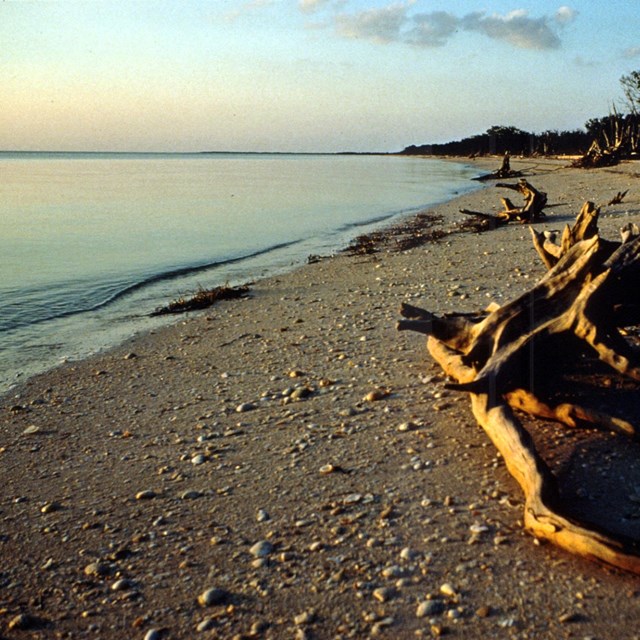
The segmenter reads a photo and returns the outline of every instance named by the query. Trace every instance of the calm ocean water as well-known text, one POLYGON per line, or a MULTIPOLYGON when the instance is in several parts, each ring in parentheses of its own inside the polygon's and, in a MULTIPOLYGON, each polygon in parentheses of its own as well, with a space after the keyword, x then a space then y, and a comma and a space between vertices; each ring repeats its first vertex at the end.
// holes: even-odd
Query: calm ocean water
POLYGON ((148 318, 149 312, 183 294, 227 283, 232 285, 293 268, 312 254, 329 254, 346 245, 354 236, 478 186, 469 180, 476 172, 472 167, 434 160, 385 156, 210 154, 112 154, 0 153, 0 392, 67 359, 76 359, 113 345, 141 330, 151 329, 176 318, 148 318))

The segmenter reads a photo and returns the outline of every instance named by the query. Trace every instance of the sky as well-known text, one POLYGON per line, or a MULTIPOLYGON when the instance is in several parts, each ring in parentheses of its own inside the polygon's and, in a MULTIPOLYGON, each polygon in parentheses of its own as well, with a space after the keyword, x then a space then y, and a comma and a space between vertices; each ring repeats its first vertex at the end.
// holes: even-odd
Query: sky
POLYGON ((489 0, 483 1, 425 0, 0 0, 0 150, 124 151, 278 151, 283 152, 398 151, 407 146, 450 141, 481 133, 495 125, 513 126, 533 132, 582 128, 588 119, 603 116, 622 103, 621 76, 640 68, 640 0, 576 1, 566 5, 556 1, 489 0))

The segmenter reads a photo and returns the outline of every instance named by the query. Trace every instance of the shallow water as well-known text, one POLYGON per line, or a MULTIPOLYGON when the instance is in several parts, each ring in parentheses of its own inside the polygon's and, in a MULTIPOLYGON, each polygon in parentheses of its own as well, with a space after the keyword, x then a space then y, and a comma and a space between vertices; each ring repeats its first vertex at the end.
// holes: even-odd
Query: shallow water
POLYGON ((476 187, 473 167, 434 160, 386 156, 291 155, 272 154, 76 154, 0 153, 0 309, 0 393, 16 381, 68 359, 78 358, 114 344, 137 332, 168 321, 148 318, 149 313, 162 304, 199 288, 238 283, 295 267, 312 254, 328 254, 344 246, 353 236, 476 187))

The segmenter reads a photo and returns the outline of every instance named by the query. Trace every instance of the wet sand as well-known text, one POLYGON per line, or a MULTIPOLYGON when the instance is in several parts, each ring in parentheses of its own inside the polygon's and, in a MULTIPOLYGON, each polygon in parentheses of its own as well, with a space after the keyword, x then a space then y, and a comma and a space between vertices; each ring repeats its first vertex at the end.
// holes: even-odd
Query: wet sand
MULTIPOLYGON (((467 396, 444 390, 444 375, 426 354, 423 337, 395 331, 400 303, 406 301, 438 313, 482 310, 490 301, 504 302, 524 292, 545 272, 524 225, 511 225, 481 234, 452 232, 466 219, 459 208, 497 212, 504 191, 488 186, 425 212, 444 238, 399 251, 398 236, 390 232, 374 254, 329 256, 286 275, 253 283, 247 299, 227 301, 91 359, 66 365, 34 379, 7 395, 0 406, 1 515, 0 628, 6 638, 426 638, 444 634, 461 638, 639 638, 640 582, 634 577, 593 564, 537 542, 521 530, 522 494, 471 414, 467 396)), ((560 229, 573 220, 585 199, 604 205, 619 191, 630 190, 622 204, 602 208, 600 235, 617 240, 619 228, 629 221, 640 222, 640 167, 636 162, 594 171, 568 170, 563 160, 511 160, 535 187, 549 194, 549 219, 538 229, 560 229)), ((640 473, 635 455, 614 484, 629 501, 629 518, 640 490, 640 473)), ((571 446, 575 439, 544 424, 545 440, 571 446)), ((497 169, 499 159, 482 159, 477 167, 497 169)), ((611 442, 599 435, 599 447, 611 442)))

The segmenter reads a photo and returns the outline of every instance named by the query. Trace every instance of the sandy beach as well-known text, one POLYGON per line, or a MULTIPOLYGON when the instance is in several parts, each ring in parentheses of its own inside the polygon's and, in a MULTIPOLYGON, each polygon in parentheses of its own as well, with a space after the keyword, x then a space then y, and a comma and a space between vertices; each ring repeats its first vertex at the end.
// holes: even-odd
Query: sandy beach
MULTIPOLYGON (((252 283, 249 298, 224 302, 91 359, 64 365, 10 392, 0 403, 1 516, 0 637, 142 639, 232 638, 299 639, 456 637, 461 638, 640 638, 640 583, 638 579, 539 544, 522 530, 522 494, 472 415, 467 396, 444 389, 445 377, 426 352, 422 336, 396 332, 399 305, 406 301, 437 313, 482 310, 491 300, 502 304, 527 290, 545 272, 526 226, 514 224, 483 233, 459 232, 460 208, 496 212, 505 193, 488 182, 485 188, 425 211, 441 238, 402 251, 398 235, 389 232, 373 254, 326 256, 287 275, 252 283)), ((626 222, 640 222, 640 165, 633 163, 589 171, 566 168, 566 159, 512 159, 511 165, 549 196, 548 220, 537 228, 562 230, 587 199, 604 206, 618 191, 630 190, 621 204, 602 207, 600 235, 615 240, 626 222)), ((592 437, 540 422, 541 443, 553 459, 566 460, 568 451, 592 437)), ((624 496, 640 497, 640 470, 631 465, 615 483, 624 496)), ((607 460, 591 447, 594 469, 606 464, 615 436, 599 435, 596 440, 607 460)), ((479 172, 498 168, 499 158, 477 160, 479 172)), ((626 442, 625 450, 637 463, 640 446, 626 442)), ((625 517, 640 519, 631 499, 625 517)))

